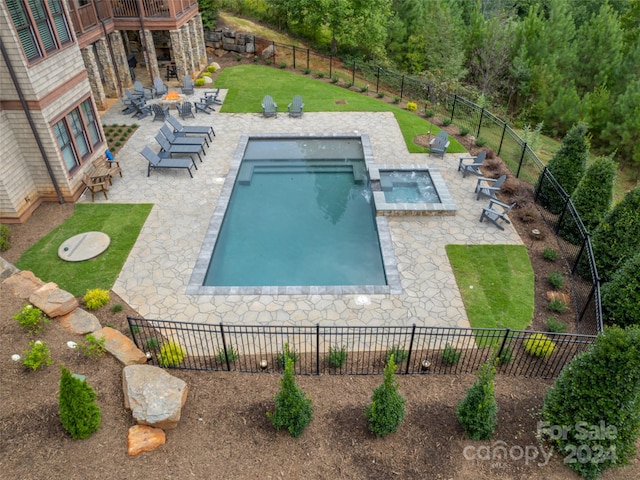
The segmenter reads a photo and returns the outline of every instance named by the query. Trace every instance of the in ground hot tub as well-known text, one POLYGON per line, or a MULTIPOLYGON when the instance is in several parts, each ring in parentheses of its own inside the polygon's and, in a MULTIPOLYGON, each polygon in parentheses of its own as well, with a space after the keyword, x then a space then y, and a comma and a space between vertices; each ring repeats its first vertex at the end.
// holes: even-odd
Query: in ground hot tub
POLYGON ((377 215, 455 215, 456 208, 452 198, 437 167, 426 165, 369 165, 369 173, 377 215))

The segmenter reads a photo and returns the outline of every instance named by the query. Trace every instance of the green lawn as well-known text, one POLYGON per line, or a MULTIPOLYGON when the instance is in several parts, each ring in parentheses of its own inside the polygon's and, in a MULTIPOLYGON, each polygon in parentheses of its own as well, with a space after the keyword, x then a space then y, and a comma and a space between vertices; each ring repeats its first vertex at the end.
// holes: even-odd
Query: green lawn
POLYGON ((472 327, 477 328, 509 328, 521 330, 526 328, 533 318, 534 304, 534 276, 532 267, 525 247, 516 245, 447 245, 446 251, 462 296, 467 314, 472 327))
POLYGON ((138 236, 141 229, 152 208, 152 204, 77 204, 72 216, 26 251, 15 265, 22 270, 29 270, 45 282, 55 282, 61 288, 77 296, 84 295, 88 289, 98 288, 110 290, 138 236), (101 231, 110 236, 111 242, 107 250, 94 259, 82 262, 66 262, 58 257, 57 252, 60 245, 71 236, 88 231, 101 231))
MULTIPOLYGON (((286 112, 287 106, 294 94, 300 94, 305 104, 304 112, 336 112, 345 111, 358 112, 369 111, 376 112, 391 111, 396 117, 409 151, 413 153, 423 153, 429 151, 413 143, 413 138, 418 135, 429 133, 430 123, 413 113, 375 98, 306 76, 270 67, 257 65, 239 65, 223 69, 216 79, 215 86, 229 90, 220 111, 226 113, 242 113, 261 112, 261 103, 265 94, 270 94, 278 105, 280 112, 286 112), (347 103, 335 103, 338 99, 347 103)), ((467 151, 452 137, 449 153, 462 153, 467 151)), ((431 132, 435 135, 440 130, 435 126, 431 126, 431 132)))

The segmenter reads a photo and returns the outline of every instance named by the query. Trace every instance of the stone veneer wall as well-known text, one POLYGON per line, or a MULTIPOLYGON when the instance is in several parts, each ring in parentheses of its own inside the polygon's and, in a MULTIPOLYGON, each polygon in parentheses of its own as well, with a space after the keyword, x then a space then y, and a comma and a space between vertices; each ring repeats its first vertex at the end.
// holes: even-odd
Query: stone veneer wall
POLYGON ((117 30, 109 34, 111 41, 118 73, 123 88, 131 87, 133 83, 131 77, 128 66, 126 50, 125 50, 121 32, 117 30))
POLYGON ((81 51, 85 67, 88 73, 88 77, 92 92, 98 109, 106 109, 106 98, 101 79, 99 69, 96 58, 94 54, 93 47, 90 45, 81 49, 81 51))
POLYGON ((103 87, 104 92, 107 97, 119 97, 115 70, 109 50, 107 39, 103 38, 95 42, 97 60, 102 69, 104 78, 103 87))
POLYGON ((153 37, 152 32, 148 30, 139 31, 140 37, 144 36, 144 40, 146 47, 146 55, 145 62, 149 62, 148 65, 150 64, 152 78, 160 77, 160 74, 157 60, 157 56, 153 37))

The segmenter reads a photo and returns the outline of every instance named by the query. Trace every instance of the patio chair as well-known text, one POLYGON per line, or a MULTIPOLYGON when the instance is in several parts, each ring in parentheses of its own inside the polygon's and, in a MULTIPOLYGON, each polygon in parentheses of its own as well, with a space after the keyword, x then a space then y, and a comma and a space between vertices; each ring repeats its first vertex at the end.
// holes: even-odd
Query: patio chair
POLYGON ((155 93, 155 97, 160 97, 167 94, 168 92, 168 86, 162 81, 160 77, 155 77, 153 81, 153 88, 155 93))
POLYGON ((160 131, 165 137, 171 145, 195 145, 199 146, 203 148, 205 143, 209 146, 207 139, 202 137, 195 138, 195 137, 178 136, 174 134, 167 124, 163 124, 160 131))
POLYGON ((107 167, 111 170, 110 176, 112 177, 118 174, 122 177, 122 170, 118 160, 115 160, 114 156, 108 148, 105 152, 105 158, 107 167))
POLYGON ((473 174, 479 176, 483 176, 479 169, 482 165, 486 157, 486 151, 482 150, 477 156, 460 157, 459 162, 458 171, 462 172, 464 178, 469 174, 473 174), (465 163, 465 160, 472 160, 472 163, 465 163))
POLYGON ((151 107, 154 114, 154 116, 153 121, 157 121, 156 120, 165 122, 164 121, 169 117, 170 117, 169 106, 163 107, 157 104, 152 104, 151 107))
POLYGON ((193 158, 194 153, 199 159, 202 163, 202 158, 200 154, 202 152, 204 153, 203 147, 196 145, 190 145, 172 144, 164 137, 162 133, 158 132, 155 137, 156 140, 161 147, 163 152, 165 152, 172 157, 175 155, 187 155, 193 158))
POLYGON ((430 150, 429 155, 435 154, 439 155, 443 158, 446 153, 447 149, 450 144, 446 131, 442 130, 437 134, 437 136, 430 141, 429 146, 430 150))
POLYGON ((140 81, 135 81, 133 86, 134 88, 134 94, 135 94, 145 99, 145 100, 154 98, 154 93, 152 88, 146 87, 143 86, 140 81))
POLYGON ((205 102, 200 101, 202 102, 194 102, 195 110, 197 112, 199 111, 208 115, 212 112, 215 112, 215 109, 205 102))
POLYGON ((193 80, 189 75, 185 75, 185 77, 183 77, 182 92, 182 93, 186 95, 190 95, 194 94, 194 84, 193 80))
POLYGON ((209 105, 212 104, 222 105, 222 101, 218 99, 220 88, 215 89, 217 90, 212 91, 208 91, 204 92, 204 96, 201 100, 209 105))
POLYGON ((509 224, 511 223, 506 216, 515 205, 515 203, 508 205, 495 199, 491 199, 488 206, 484 207, 479 220, 481 222, 486 219, 500 229, 505 230, 501 223, 505 223, 509 224))
POLYGON ((193 110, 193 106, 191 102, 183 102, 185 103, 175 105, 177 109, 179 113, 179 114, 182 119, 189 117, 195 118, 195 116, 193 110))
POLYGON ((293 117, 297 117, 302 118, 304 104, 302 100, 300 95, 295 95, 291 103, 289 103, 288 108, 289 116, 293 117))
POLYGON ((166 79, 168 82, 171 78, 175 78, 178 79, 177 68, 176 64, 172 62, 170 64, 166 65, 166 79))
POLYGON ((152 169, 172 168, 177 169, 187 169, 188 172, 191 178, 193 178, 191 168, 196 166, 192 159, 182 158, 161 158, 156 154, 146 145, 140 153, 148 162, 148 169, 147 174, 148 178, 152 169))
POLYGON ((277 117, 277 104, 273 100, 273 98, 269 95, 265 95, 262 102, 263 117, 277 117))
POLYGON ((107 190, 108 192, 108 180, 105 179, 100 181, 92 180, 87 173, 84 173, 82 179, 83 183, 84 183, 91 193, 92 201, 93 203, 95 200, 95 193, 102 192, 108 201, 107 190))
POLYGON ((482 177, 477 180, 475 192, 477 193, 477 201, 482 197, 486 197, 490 199, 495 199, 497 193, 500 189, 507 178, 505 174, 496 179, 482 177))
POLYGON ((174 133, 178 136, 185 136, 190 134, 199 135, 205 135, 209 140, 213 140, 212 139, 211 135, 216 136, 212 126, 190 126, 182 125, 177 119, 173 117, 168 117, 167 122, 174 128, 174 133))

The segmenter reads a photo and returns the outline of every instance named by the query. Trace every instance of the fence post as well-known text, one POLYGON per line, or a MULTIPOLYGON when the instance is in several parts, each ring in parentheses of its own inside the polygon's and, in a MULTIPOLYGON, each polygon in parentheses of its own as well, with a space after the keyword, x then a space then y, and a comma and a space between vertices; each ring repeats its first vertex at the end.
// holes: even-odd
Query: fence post
POLYGON ((584 252, 588 241, 589 241, 589 233, 587 232, 584 238, 583 243, 577 256, 576 255, 576 260, 574 264, 571 269, 571 272, 572 276, 574 275, 577 267, 580 261, 580 259, 584 252))
MULTIPOLYGON (((477 131, 476 138, 479 138, 480 136, 482 122, 484 111, 484 107, 481 108, 481 109, 478 127, 477 131)), ((453 123, 453 118, 452 121, 453 123)))
POLYGON ((318 322, 316 325, 316 375, 320 375, 320 352, 319 348, 320 340, 320 326, 318 322))
POLYGON ((310 68, 310 51, 307 47, 307 51, 306 66, 307 70, 311 69, 310 68))
POLYGON ((380 73, 381 69, 379 66, 377 69, 377 74, 376 89, 376 93, 379 93, 379 89, 380 73))
POLYGON ((230 371, 230 364, 227 349, 223 326, 222 322, 220 322, 220 329, 223 346, 224 353, 225 357, 225 361, 227 366, 227 371, 230 371))
POLYGON ((510 333, 511 329, 506 327, 505 331, 505 335, 502 341, 498 352, 495 358, 500 358, 501 355, 504 349, 510 333))
POLYGON ((352 72, 352 86, 355 85, 355 78, 356 62, 354 61, 352 72))
POLYGON ((516 174, 516 178, 519 178, 521 168, 523 163, 526 150, 527 146, 527 142, 524 142, 523 147, 516 174))
POLYGON ((331 79, 333 78, 332 73, 332 62, 333 56, 331 53, 330 58, 330 63, 329 68, 330 66, 329 74, 329 78, 331 79))
MULTIPOLYGON (((568 195, 567 197, 561 213, 558 217, 556 225, 554 227, 554 232, 557 236, 558 233, 564 217, 567 211, 568 206, 571 201, 571 199, 568 195)), ((584 249, 584 245, 583 243, 583 247, 584 249)))
POLYGON ((410 363, 414 340, 416 328, 416 324, 415 323, 412 325, 412 329, 410 342, 407 359, 405 371, 405 374, 408 374, 409 370, 410 363))
POLYGON ((274 57, 274 64, 275 64, 277 59, 276 58, 276 54, 275 41, 272 41, 272 45, 274 57))
POLYGON ((451 114, 451 123, 453 123, 455 111, 456 102, 457 98, 457 94, 454 94, 454 99, 451 114))
POLYGON ((538 201, 539 195, 542 188, 542 184, 546 181, 546 178, 547 166, 544 166, 536 186, 534 194, 534 202, 537 203, 538 201))
POLYGON ((133 318, 129 315, 127 313, 127 316, 126 316, 129 328, 129 332, 131 332, 134 342, 137 348, 141 349, 141 347, 138 341, 136 331, 138 330, 135 328, 133 328, 132 322, 133 318))
POLYGON ((405 75, 402 75, 401 85, 400 98, 403 99, 404 83, 405 75))
POLYGON ((297 46, 293 45, 293 69, 297 68, 296 67, 296 47, 297 46))
POLYGON ((499 146, 497 154, 497 156, 500 156, 501 150, 503 143, 504 138, 506 131, 507 124, 504 121, 503 129, 499 146))

